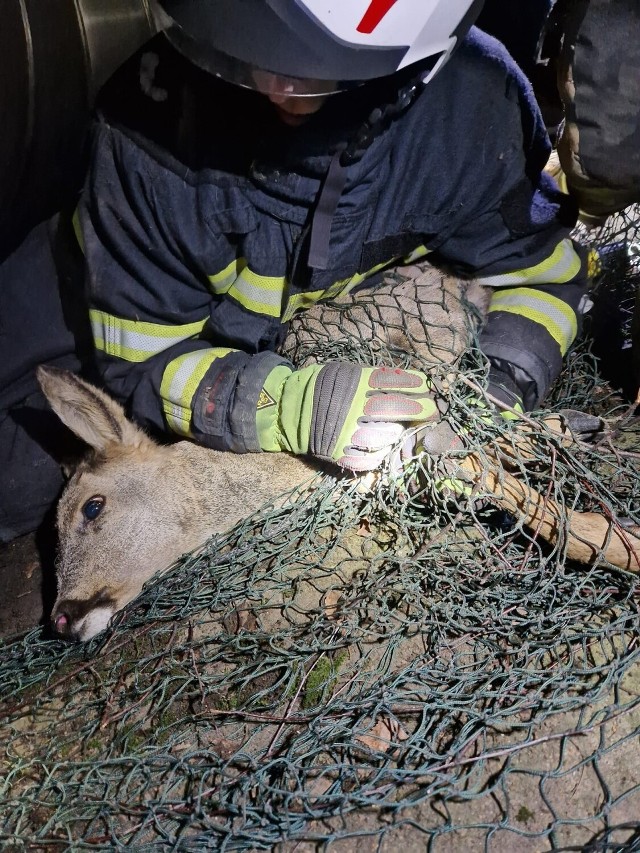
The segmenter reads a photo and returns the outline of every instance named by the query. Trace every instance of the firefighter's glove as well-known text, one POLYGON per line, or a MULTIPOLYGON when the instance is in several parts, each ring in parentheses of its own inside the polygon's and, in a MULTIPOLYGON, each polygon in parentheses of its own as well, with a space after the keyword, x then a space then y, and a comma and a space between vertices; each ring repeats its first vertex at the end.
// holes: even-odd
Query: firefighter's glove
POLYGON ((353 471, 368 471, 378 467, 411 424, 439 421, 440 417, 435 389, 425 374, 418 371, 384 367, 372 368, 336 362, 323 365, 315 365, 293 372, 283 366, 274 369, 268 376, 258 405, 257 420, 259 441, 263 450, 286 450, 296 454, 309 454, 353 471))
POLYGON ((425 453, 434 456, 444 456, 454 451, 463 449, 464 445, 461 437, 445 419, 434 425, 410 429, 405 432, 403 439, 390 459, 390 470, 393 475, 399 476, 404 466, 415 457, 425 453))

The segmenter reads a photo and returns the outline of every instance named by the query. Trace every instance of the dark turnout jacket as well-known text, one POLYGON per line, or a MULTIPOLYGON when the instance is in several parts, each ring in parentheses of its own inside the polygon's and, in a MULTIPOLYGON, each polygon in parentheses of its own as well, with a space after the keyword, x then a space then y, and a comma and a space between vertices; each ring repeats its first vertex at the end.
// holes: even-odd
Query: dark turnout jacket
POLYGON ((516 395, 531 409, 543 399, 578 331, 587 278, 585 257, 568 236, 576 215, 543 170, 550 146, 528 83, 498 44, 474 29, 446 66, 389 124, 362 135, 374 108, 396 99, 399 79, 376 81, 328 99, 320 111, 297 129, 282 125, 265 97, 230 85, 194 68, 159 37, 121 69, 105 92, 94 134, 92 164, 74 223, 86 260, 87 297, 100 370, 108 389, 127 404, 136 420, 225 449, 258 450, 254 412, 266 375, 283 360, 275 352, 293 315, 318 302, 348 291, 387 266, 423 257, 496 288, 480 343, 492 365, 492 390, 509 402, 516 395), (360 132, 359 152, 340 168, 344 184, 327 226, 328 251, 325 264, 309 264, 309 242, 318 198, 333 159, 360 132), (209 405, 206 414, 201 404, 205 388, 209 405))

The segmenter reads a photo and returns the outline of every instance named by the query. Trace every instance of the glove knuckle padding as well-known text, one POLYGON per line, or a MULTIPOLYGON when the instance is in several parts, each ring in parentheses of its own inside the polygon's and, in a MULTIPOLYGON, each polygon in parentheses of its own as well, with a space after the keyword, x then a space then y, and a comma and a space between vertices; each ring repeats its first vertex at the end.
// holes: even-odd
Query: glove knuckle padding
POLYGON ((374 393, 366 402, 364 408, 364 414, 368 417, 381 420, 394 419, 413 419, 420 416, 424 410, 421 401, 403 395, 390 393, 374 393))
POLYGON ((379 390, 415 389, 423 387, 424 383, 423 379, 419 374, 410 372, 399 368, 394 368, 380 367, 372 370, 369 380, 369 386, 374 389, 379 390))
POLYGON ((314 391, 313 413, 310 434, 309 449, 312 454, 320 458, 331 459, 337 441, 351 410, 362 376, 362 368, 356 365, 337 363, 329 363, 322 368, 317 378, 314 391))
POLYGON ((373 470, 383 463, 388 453, 388 448, 372 452, 361 452, 354 451, 344 455, 335 461, 338 465, 354 472, 364 472, 373 470))
POLYGON ((352 447, 364 450, 380 450, 388 447, 400 438, 404 430, 401 424, 389 423, 386 422, 373 424, 365 422, 360 424, 358 428, 353 434, 351 441, 352 447))

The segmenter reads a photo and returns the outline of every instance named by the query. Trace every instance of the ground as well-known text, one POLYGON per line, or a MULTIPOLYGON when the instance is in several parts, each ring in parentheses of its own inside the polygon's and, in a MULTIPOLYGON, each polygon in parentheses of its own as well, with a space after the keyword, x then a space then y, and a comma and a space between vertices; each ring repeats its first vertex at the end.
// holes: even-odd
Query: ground
POLYGON ((48 618, 55 593, 52 536, 44 536, 38 537, 34 534, 28 534, 9 543, 0 545, 0 587, 5 591, 0 601, 0 637, 9 637, 44 623, 48 618))

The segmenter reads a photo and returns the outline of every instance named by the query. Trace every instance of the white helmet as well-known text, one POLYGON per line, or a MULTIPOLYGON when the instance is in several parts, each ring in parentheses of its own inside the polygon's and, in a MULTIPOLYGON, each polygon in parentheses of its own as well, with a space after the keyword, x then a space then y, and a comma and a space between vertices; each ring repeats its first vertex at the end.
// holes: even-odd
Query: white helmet
POLYGON ((424 82, 431 78, 447 60, 457 43, 462 40, 480 11, 484 0, 157 0, 166 14, 167 35, 179 50, 194 62, 217 76, 240 85, 256 88, 255 70, 259 69, 282 78, 282 92, 290 95, 311 96, 340 90, 370 79, 386 76, 421 60, 426 60, 424 82))

